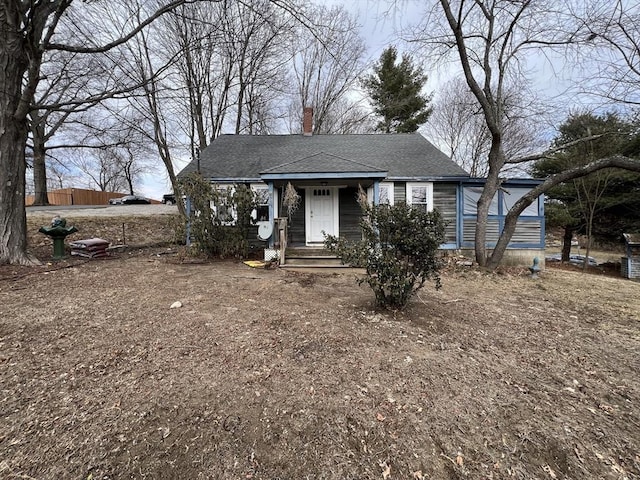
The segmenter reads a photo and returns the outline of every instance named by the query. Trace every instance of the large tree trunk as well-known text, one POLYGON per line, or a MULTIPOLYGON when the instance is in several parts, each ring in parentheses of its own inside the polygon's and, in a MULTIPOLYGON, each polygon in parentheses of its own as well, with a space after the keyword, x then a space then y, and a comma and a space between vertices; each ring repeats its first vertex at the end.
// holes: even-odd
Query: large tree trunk
POLYGON ((488 257, 486 249, 486 236, 489 212, 492 200, 500 186, 499 172, 501 167, 504 163, 501 160, 502 154, 499 140, 494 140, 491 150, 489 154, 489 170, 482 193, 478 201, 477 208, 477 219, 474 244, 476 258, 476 262, 483 267, 487 266, 488 257))
MULTIPOLYGON (((0 117, 0 177, 1 181, 0 186, 0 264, 5 263, 28 265, 38 263, 35 259, 27 255, 27 248, 25 194, 26 183, 25 178, 26 165, 24 157, 27 133, 26 122, 16 122, 5 108, 6 103, 3 101, 0 110, 4 111, 0 117)), ((0 94, 0 98, 4 99, 5 95, 0 94)), ((16 83, 20 85, 19 78, 16 83)))
POLYGON ((47 180, 46 171, 46 150, 44 145, 39 144, 34 135, 33 167, 34 185, 34 200, 33 205, 49 205, 48 198, 47 180))
POLYGON ((28 265, 37 263, 36 259, 29 256, 27 250, 25 195, 26 183, 26 169, 25 152, 28 130, 26 115, 16 115, 21 109, 23 77, 28 65, 27 59, 21 49, 20 39, 15 34, 15 26, 11 25, 7 13, 0 10, 0 37, 0 264, 5 263, 28 265))
POLYGON ((488 214, 492 196, 491 198, 487 195, 488 191, 486 187, 485 187, 481 196, 477 204, 477 216, 475 232, 475 255, 476 261, 479 265, 485 267, 487 259, 486 248, 486 235, 488 219, 488 214))
POLYGON ((571 250, 573 235, 574 230, 572 226, 564 226, 563 244, 561 254, 561 262, 569 262, 570 258, 571 250))

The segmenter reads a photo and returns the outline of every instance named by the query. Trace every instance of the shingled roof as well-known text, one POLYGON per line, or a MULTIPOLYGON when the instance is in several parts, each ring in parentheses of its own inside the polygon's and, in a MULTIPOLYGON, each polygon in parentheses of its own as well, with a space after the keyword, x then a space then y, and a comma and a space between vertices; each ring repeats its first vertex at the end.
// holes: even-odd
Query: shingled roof
MULTIPOLYGON (((236 179, 244 181, 259 180, 263 174, 309 173, 333 173, 338 174, 351 172, 374 173, 387 173, 388 180, 416 178, 468 177, 467 173, 427 140, 419 134, 356 134, 352 135, 264 135, 260 136, 244 135, 222 135, 200 153, 200 171, 204 177, 222 181, 236 179)), ((193 160, 179 175, 195 171, 198 164, 193 160)))

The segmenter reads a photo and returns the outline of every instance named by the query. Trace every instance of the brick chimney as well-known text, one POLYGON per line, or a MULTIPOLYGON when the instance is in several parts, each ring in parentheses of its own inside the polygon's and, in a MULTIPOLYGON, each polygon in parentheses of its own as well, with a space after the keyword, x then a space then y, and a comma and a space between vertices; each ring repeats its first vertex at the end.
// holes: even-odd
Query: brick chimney
POLYGON ((303 136, 311 136, 313 128, 313 107, 304 107, 303 112, 303 136))

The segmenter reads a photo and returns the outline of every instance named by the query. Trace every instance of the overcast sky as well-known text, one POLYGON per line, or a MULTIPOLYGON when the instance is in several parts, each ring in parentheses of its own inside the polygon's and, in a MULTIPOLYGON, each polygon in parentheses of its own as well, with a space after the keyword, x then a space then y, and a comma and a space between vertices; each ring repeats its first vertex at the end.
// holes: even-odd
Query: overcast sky
MULTIPOLYGON (((413 54, 414 61, 418 63, 423 61, 418 54, 409 50, 410 46, 404 45, 400 42, 396 33, 409 26, 420 22, 424 16, 425 1, 397 0, 393 9, 389 6, 391 2, 386 0, 316 0, 317 3, 324 3, 328 5, 342 5, 356 17, 361 27, 361 35, 364 39, 368 48, 368 59, 370 63, 378 59, 383 49, 392 44, 396 46, 400 52, 407 51, 413 54)), ((566 90, 574 75, 565 68, 565 59, 561 56, 550 55, 543 59, 530 58, 528 62, 533 91, 554 106, 551 111, 557 118, 548 119, 549 139, 554 135, 552 124, 561 122, 571 108, 575 110, 585 106, 578 104, 578 99, 566 94, 566 90)), ((429 77, 427 91, 437 93, 439 85, 456 75, 456 62, 445 67, 422 63, 423 68, 429 77)), ((169 182, 160 174, 163 170, 159 167, 157 174, 147 175, 140 189, 140 193, 151 198, 160 199, 163 194, 170 191, 169 182)), ((186 164, 186 160, 176 165, 176 171, 181 170, 186 164)), ((428 129, 428 124, 423 130, 428 129)))
MULTIPOLYGON (((383 49, 391 44, 395 44, 402 50, 394 35, 394 31, 402 25, 407 23, 407 19, 415 17, 420 12, 415 2, 407 2, 391 12, 389 11, 388 2, 379 0, 324 0, 315 3, 324 3, 328 5, 343 5, 356 17, 361 26, 361 34, 365 41, 368 48, 368 60, 375 61, 380 55, 383 49)), ((163 166, 159 165, 156 174, 149 174, 144 177, 139 190, 139 194, 155 199, 161 199, 163 194, 171 192, 170 183, 164 173, 163 166)), ((178 171, 186 166, 186 160, 176 165, 178 171)))

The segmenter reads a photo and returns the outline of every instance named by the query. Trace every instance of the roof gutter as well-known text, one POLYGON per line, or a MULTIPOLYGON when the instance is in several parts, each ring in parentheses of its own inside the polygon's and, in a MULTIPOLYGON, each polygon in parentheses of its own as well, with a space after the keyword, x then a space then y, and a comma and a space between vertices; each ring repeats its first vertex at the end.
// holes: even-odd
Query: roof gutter
POLYGON ((303 180, 326 179, 342 179, 365 178, 378 178, 383 179, 387 177, 387 172, 326 172, 322 173, 265 173, 261 175, 261 180, 303 180))

